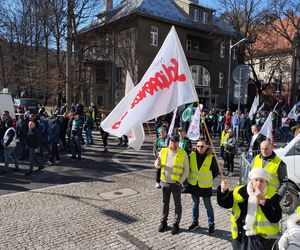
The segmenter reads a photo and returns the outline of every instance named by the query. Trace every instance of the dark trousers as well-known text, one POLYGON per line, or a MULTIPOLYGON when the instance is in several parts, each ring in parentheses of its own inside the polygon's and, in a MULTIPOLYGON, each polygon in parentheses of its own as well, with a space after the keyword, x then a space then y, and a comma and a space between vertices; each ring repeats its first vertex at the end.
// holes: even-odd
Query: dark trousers
POLYGON ((66 149, 67 146, 66 141, 66 131, 61 131, 60 135, 60 139, 62 143, 63 147, 63 149, 66 149))
POLYGON ((52 162, 54 161, 54 157, 55 157, 57 161, 58 160, 60 159, 59 155, 58 146, 58 142, 51 142, 51 154, 50 161, 52 162))
POLYGON ((234 168, 234 154, 232 154, 225 152, 225 162, 227 169, 228 172, 233 172, 234 168))
POLYGON ((81 160, 81 137, 76 136, 72 136, 71 139, 71 147, 72 155, 75 156, 76 156, 76 153, 79 160, 80 158, 81 160))
POLYGON ((156 174, 156 183, 160 183, 161 169, 159 169, 161 168, 157 169, 156 174))
POLYGON ((271 250, 273 246, 276 241, 276 239, 266 239, 258 235, 254 235, 256 236, 252 236, 248 237, 248 245, 247 250, 253 250, 251 249, 260 250, 271 250))
POLYGON ((179 224, 181 219, 182 212, 181 195, 181 186, 176 184, 170 184, 162 183, 163 203, 163 213, 161 221, 167 222, 169 213, 169 206, 171 194, 172 194, 174 202, 175 209, 174 222, 174 223, 179 224))
POLYGON ((104 148, 106 148, 108 144, 107 142, 108 140, 109 133, 105 132, 104 130, 100 129, 102 140, 104 148))
POLYGON ((29 148, 29 171, 31 172, 33 169, 34 165, 37 165, 39 167, 43 166, 42 165, 37 159, 35 152, 35 149, 33 148, 29 148))

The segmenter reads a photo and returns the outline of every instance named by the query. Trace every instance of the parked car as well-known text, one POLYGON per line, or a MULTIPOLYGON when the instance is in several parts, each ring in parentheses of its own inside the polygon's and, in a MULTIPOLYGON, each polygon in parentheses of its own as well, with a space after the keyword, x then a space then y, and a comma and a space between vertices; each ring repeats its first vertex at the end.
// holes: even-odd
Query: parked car
POLYGON ((15 112, 18 113, 25 113, 26 111, 30 111, 31 114, 37 114, 38 112, 39 107, 38 106, 38 101, 34 99, 24 98, 15 98, 14 101, 15 112))

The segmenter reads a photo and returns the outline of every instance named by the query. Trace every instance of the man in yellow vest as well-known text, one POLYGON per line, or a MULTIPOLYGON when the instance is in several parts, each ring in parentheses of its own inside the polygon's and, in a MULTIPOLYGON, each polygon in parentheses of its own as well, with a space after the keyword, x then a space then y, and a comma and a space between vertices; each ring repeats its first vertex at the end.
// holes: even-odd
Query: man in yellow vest
POLYGON ((225 151, 224 142, 226 141, 227 137, 227 132, 230 127, 230 125, 226 124, 225 125, 225 126, 221 133, 220 144, 220 155, 224 161, 225 160, 224 149, 225 151))
POLYGON ((249 181, 248 185, 237 186, 233 191, 228 191, 228 184, 226 180, 221 180, 221 184, 217 189, 217 201, 220 206, 226 208, 232 208, 231 219, 231 223, 232 245, 234 250, 244 250, 248 249, 263 250, 271 250, 278 236, 279 230, 279 222, 282 216, 282 211, 280 205, 280 197, 268 184, 268 180, 271 178, 269 173, 262 168, 255 168, 250 171, 249 176, 250 181, 249 181))
POLYGON ((270 173, 271 179, 270 177, 268 185, 273 191, 278 193, 281 198, 284 196, 287 188, 288 179, 286 165, 275 153, 273 150, 273 147, 271 143, 267 140, 266 140, 261 143, 260 148, 261 153, 260 154, 255 156, 252 162, 252 169, 259 168, 263 168, 270 173))
POLYGON ((197 141, 196 151, 190 154, 190 170, 188 180, 188 192, 191 193, 193 202, 192 205, 192 223, 190 227, 189 226, 189 231, 192 231, 199 227, 199 221, 198 223, 199 215, 199 200, 202 196, 208 217, 209 235, 211 235, 214 231, 214 212, 211 203, 212 189, 213 183, 213 179, 218 176, 219 172, 216 160, 212 155, 209 148, 203 140, 197 141))
POLYGON ((161 219, 161 223, 159 227, 159 232, 163 232, 168 228, 167 223, 169 211, 170 196, 173 195, 174 204, 175 206, 175 216, 173 226, 171 233, 175 234, 179 233, 179 225, 181 218, 182 213, 181 196, 181 188, 184 181, 188 176, 189 172, 189 163, 187 154, 184 150, 179 147, 179 137, 176 135, 170 137, 170 141, 167 148, 162 148, 155 162, 155 166, 157 169, 161 169, 160 183, 162 188, 163 200, 163 214, 161 219))
POLYGON ((298 206, 296 210, 296 213, 300 214, 300 206, 298 206))

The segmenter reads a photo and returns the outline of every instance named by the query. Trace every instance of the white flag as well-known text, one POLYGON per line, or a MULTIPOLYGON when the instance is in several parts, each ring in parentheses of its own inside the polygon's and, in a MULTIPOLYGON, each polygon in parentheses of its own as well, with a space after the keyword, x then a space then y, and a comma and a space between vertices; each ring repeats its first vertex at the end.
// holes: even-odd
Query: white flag
POLYGON ((257 110, 257 108, 259 104, 259 97, 258 95, 256 96, 255 97, 252 104, 251 108, 249 112, 249 117, 252 121, 254 114, 255 116, 255 114, 257 110))
POLYGON ((201 111, 203 107, 203 106, 201 103, 200 106, 198 106, 193 116, 192 117, 191 121, 187 134, 187 136, 189 139, 194 141, 199 139, 200 135, 200 119, 201 111))
POLYGON ((198 98, 187 61, 174 26, 173 25, 160 50, 139 84, 126 95, 103 122, 102 121, 101 126, 106 132, 119 137, 125 134, 133 128, 142 123, 170 112, 180 105, 199 101, 198 98))
POLYGON ((297 105, 295 104, 292 109, 289 113, 288 116, 290 119, 297 120, 296 109, 297 111, 297 105))
POLYGON ((271 140, 272 142, 273 138, 273 132, 272 117, 272 113, 271 111, 268 117, 262 127, 259 133, 265 136, 266 136, 266 138, 271 140))
POLYGON ((262 110, 264 107, 264 103, 265 105, 264 101, 263 104, 259 107, 258 111, 262 111, 262 110))
POLYGON ((176 116, 177 112, 177 108, 176 108, 173 113, 173 117, 169 128, 168 134, 170 137, 173 133, 173 131, 175 123, 176 116))
MULTIPOLYGON (((145 136, 143 126, 141 123, 140 125, 138 125, 134 128, 130 130, 127 134, 128 138, 128 145, 136 150, 140 150, 141 147, 145 138, 145 136)), ((126 78, 125 95, 127 95, 134 87, 134 85, 132 80, 128 71, 127 72, 126 78)))

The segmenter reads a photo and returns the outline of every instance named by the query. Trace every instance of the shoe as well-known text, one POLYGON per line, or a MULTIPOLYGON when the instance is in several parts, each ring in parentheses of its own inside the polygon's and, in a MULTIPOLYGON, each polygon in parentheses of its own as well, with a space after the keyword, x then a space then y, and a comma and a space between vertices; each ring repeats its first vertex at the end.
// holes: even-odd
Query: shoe
POLYGON ((44 169, 44 165, 43 167, 42 165, 38 167, 37 171, 42 171, 40 170, 44 169))
POLYGON ((109 152, 108 151, 108 149, 106 147, 103 151, 103 153, 109 152))
POLYGON ((128 145, 129 144, 125 143, 121 145, 124 147, 128 147, 128 145))
POLYGON ((168 222, 162 221, 160 225, 158 230, 159 232, 163 232, 168 228, 167 223, 168 222))
POLYGON ((232 177, 233 175, 233 173, 231 171, 228 175, 228 177, 232 177))
POLYGON ((157 189, 161 188, 161 187, 160 183, 156 183, 156 186, 155 186, 157 189))
POLYGON ((187 188, 183 187, 181 190, 181 193, 189 193, 187 188))
POLYGON ((228 171, 224 171, 223 174, 224 176, 228 176, 229 171, 228 173, 228 171))
POLYGON ((57 160, 53 163, 55 164, 59 164, 60 162, 60 160, 57 160))
POLYGON ((49 165, 53 165, 55 163, 52 161, 47 161, 46 164, 49 165))
POLYGON ((116 145, 120 146, 123 145, 123 144, 124 143, 120 142, 116 145))
POLYGON ((69 158, 72 159, 76 159, 78 158, 74 155, 73 155, 69 158))
POLYGON ((179 224, 175 223, 174 222, 171 232, 171 234, 174 235, 179 233, 179 224))
POLYGON ((32 171, 28 170, 30 171, 25 172, 25 174, 23 175, 28 176, 32 175, 32 171))
POLYGON ((1 172, 0 170, 0 175, 6 175, 8 173, 6 171, 2 170, 1 172))
POLYGON ((215 229, 214 224, 210 224, 209 227, 209 235, 212 235, 215 231, 215 229))
POLYGON ((14 167, 13 172, 20 172, 20 168, 15 168, 14 167))
POLYGON ((197 222, 193 222, 188 229, 189 231, 193 231, 199 227, 199 224, 197 222))
POLYGON ((76 160, 76 161, 80 161, 81 159, 81 157, 77 157, 76 160))

